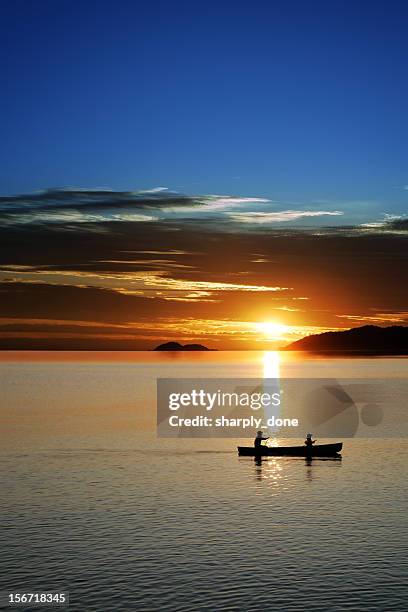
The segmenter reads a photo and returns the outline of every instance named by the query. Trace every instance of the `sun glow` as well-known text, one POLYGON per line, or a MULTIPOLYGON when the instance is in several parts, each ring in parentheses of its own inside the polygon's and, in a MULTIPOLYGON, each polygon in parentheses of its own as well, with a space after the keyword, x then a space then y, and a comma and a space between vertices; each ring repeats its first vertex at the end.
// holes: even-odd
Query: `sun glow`
POLYGON ((258 327, 261 333, 269 339, 278 340, 282 338, 287 331, 288 333, 289 327, 277 321, 268 321, 264 322, 258 323, 258 327))

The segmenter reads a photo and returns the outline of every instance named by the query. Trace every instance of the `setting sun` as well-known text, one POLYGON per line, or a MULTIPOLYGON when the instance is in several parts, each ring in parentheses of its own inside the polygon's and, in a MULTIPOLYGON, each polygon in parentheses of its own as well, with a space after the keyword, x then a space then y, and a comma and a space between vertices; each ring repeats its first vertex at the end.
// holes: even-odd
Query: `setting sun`
POLYGON ((288 330, 288 326, 285 325, 277 321, 269 321, 267 322, 262 322, 258 324, 259 330, 269 339, 274 339, 279 340, 288 330))

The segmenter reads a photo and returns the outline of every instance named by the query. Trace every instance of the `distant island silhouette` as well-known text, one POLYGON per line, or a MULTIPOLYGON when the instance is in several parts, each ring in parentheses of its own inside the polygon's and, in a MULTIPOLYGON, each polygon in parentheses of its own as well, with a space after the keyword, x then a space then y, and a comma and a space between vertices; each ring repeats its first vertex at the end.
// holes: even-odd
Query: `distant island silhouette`
POLYGON ((367 325, 362 327, 352 328, 344 331, 328 332, 320 334, 307 336, 284 347, 280 350, 306 351, 322 353, 336 352, 346 354, 360 353, 361 354, 384 355, 408 355, 408 326, 396 326, 382 327, 371 325, 367 325))
POLYGON ((157 351, 206 351, 217 350, 215 349, 210 349, 200 344, 189 344, 183 345, 177 342, 171 341, 170 342, 164 343, 159 345, 152 350, 157 351))

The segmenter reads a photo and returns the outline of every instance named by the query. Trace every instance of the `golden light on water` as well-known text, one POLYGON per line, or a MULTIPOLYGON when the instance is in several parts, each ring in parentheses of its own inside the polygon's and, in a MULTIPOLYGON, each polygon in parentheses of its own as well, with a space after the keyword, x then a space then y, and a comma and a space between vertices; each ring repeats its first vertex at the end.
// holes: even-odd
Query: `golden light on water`
MULTIPOLYGON (((272 393, 276 391, 276 384, 272 381, 268 381, 268 379, 272 379, 279 380, 280 374, 280 360, 279 351, 265 351, 263 355, 263 378, 265 379, 264 384, 264 390, 272 393)), ((267 446, 277 446, 276 433, 274 428, 270 427, 268 429, 269 440, 266 443, 267 446)), ((264 414, 266 417, 271 415, 264 414)))
POLYGON ((265 351, 263 355, 263 378, 271 378, 275 379, 279 378, 280 368, 279 369, 280 363, 280 357, 278 351, 265 351))

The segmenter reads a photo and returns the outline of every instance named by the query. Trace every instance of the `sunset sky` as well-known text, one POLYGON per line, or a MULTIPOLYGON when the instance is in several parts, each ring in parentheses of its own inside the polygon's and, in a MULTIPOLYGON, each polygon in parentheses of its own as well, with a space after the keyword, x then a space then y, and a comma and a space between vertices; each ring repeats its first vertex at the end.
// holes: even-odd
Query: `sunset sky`
POLYGON ((3 4, 0 49, 2 57, 0 215, 0 348, 99 348, 148 349, 165 340, 202 343, 218 349, 274 348, 311 333, 366 324, 406 324, 406 302, 408 170, 406 157, 408 90, 406 71, 408 11, 405 2, 237 2, 233 3, 135 2, 16 2, 3 4))
POLYGON ((399 220, 344 226, 316 225, 332 218, 327 211, 287 211, 273 203, 222 196, 189 198, 163 191, 132 193, 77 191, 55 191, 0 201, 0 213, 2 222, 0 284, 2 310, 1 341, 3 347, 65 347, 150 348, 163 339, 202 342, 214 348, 262 348, 280 345, 310 333, 371 323, 382 324, 401 323, 407 320, 406 304, 407 222, 399 220), (307 219, 313 219, 314 227, 303 227, 307 219))

